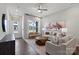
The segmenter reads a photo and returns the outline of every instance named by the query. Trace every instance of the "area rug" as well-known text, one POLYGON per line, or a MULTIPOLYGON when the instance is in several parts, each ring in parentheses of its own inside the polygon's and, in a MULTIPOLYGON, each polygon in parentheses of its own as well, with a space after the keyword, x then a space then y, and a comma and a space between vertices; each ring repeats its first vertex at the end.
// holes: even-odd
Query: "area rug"
POLYGON ((36 52, 40 55, 46 55, 45 50, 45 46, 40 46, 35 43, 35 39, 24 39, 36 52))

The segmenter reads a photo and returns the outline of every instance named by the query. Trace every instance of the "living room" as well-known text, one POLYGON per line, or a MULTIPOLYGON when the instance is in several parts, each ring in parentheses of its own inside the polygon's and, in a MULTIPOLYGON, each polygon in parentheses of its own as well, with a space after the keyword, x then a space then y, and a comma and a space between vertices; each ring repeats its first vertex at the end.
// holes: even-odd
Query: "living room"
POLYGON ((0 9, 1 11, 0 11, 0 19, 4 19, 5 18, 8 21, 6 23, 7 23, 7 25, 5 25, 5 29, 4 29, 4 25, 2 26, 2 24, 3 23, 2 20, 0 20, 0 22, 1 24, 0 25, 1 28, 0 28, 0 32, 1 34, 0 34, 0 42, 3 42, 4 40, 1 39, 4 39, 5 36, 7 37, 7 40, 8 38, 10 39, 10 41, 14 42, 14 40, 15 40, 15 44, 14 44, 15 45, 14 48, 15 48, 15 50, 11 50, 11 51, 15 51, 15 53, 12 53, 16 55, 79 55, 79 36, 78 35, 79 35, 79 32, 78 32, 79 30, 78 29, 79 29, 78 21, 79 22, 78 18, 79 19, 79 16, 78 16, 79 15, 79 4, 78 3, 15 3, 13 4, 11 3, 11 4, 8 3, 8 4, 3 3, 3 4, 0 4, 0 9), (11 38, 9 38, 9 37, 11 37, 11 35, 12 35, 12 37, 15 37, 15 39, 14 38, 11 40, 11 38), (3 15, 7 15, 5 17, 2 18, 3 15), (6 36, 7 34, 9 37, 6 36), (2 7, 4 7, 3 9, 2 7), (12 34, 10 35, 10 34, 12 34), (2 23, 1 23, 2 22, 2 23))

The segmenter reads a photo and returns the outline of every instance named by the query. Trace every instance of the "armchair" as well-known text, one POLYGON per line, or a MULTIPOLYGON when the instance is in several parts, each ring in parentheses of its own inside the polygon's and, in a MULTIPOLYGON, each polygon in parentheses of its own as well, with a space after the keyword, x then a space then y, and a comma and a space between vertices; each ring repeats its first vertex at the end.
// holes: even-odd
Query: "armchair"
POLYGON ((50 42, 52 41, 47 41, 45 45, 46 50, 46 54, 47 53, 51 55, 69 55, 73 54, 74 51, 76 47, 76 43, 74 38, 73 38, 68 41, 64 43, 58 44, 58 45, 54 43, 50 42))

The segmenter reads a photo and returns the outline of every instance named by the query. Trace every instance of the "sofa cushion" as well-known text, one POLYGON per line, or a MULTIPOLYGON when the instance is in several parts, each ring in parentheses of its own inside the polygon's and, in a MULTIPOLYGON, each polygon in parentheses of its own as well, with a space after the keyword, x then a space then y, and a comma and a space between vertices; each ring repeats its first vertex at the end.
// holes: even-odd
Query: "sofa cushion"
POLYGON ((71 39, 72 39, 72 36, 66 36, 61 39, 63 44, 64 43, 65 43, 71 39))
POLYGON ((68 35, 67 36, 61 37, 50 36, 49 39, 52 43, 56 44, 60 44, 65 43, 71 39, 72 39, 72 36, 68 35))

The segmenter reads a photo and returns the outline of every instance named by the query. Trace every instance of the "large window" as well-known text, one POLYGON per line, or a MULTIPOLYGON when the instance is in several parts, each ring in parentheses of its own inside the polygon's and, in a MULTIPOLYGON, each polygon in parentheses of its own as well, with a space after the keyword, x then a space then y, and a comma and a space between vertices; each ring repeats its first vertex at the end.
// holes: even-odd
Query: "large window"
POLYGON ((31 21, 31 20, 27 23, 29 23, 29 32, 36 32, 36 25, 35 21, 31 21))

